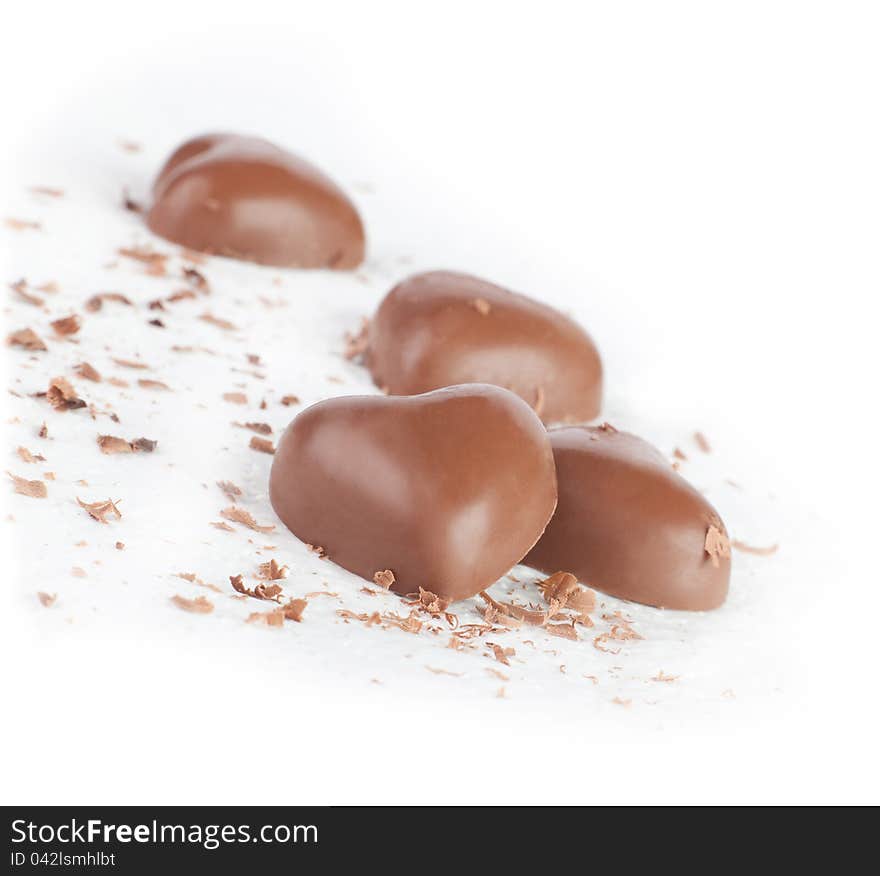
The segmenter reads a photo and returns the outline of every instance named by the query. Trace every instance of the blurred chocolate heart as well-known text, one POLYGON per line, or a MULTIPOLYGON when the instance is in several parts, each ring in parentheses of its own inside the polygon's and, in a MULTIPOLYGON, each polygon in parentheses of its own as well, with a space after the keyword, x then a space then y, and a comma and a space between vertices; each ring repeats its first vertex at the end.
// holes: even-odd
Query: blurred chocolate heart
POLYGON ((378 385, 394 395, 421 393, 449 385, 477 382, 503 386, 525 399, 546 423, 583 422, 599 415, 602 393, 602 364, 592 338, 574 322, 547 305, 472 276, 442 270, 412 276, 387 293, 370 325, 365 361, 378 385))
POLYGON ((227 134, 208 134, 186 141, 166 161, 153 186, 154 201, 147 218, 148 226, 158 235, 193 250, 283 267, 352 269, 363 261, 365 244, 362 222, 353 204, 336 184, 311 164, 263 139, 227 134))

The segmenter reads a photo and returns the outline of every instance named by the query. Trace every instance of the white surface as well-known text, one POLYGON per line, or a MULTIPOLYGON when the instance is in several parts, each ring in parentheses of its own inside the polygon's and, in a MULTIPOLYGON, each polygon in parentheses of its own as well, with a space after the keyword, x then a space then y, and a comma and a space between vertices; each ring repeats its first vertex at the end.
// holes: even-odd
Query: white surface
MULTIPOLYGON (((29 500, 3 487, 4 588, 4 802, 618 802, 876 800, 874 669, 876 430, 876 351, 878 211, 877 28, 867 5, 739 4, 725 13, 696 4, 570 13, 542 4, 540 18, 492 8, 426 15, 387 5, 282 11, 251 6, 254 24, 240 26, 238 6, 207 20, 176 5, 156 4, 152 19, 126 26, 108 6, 58 12, 49 31, 34 13, 14 12, 13 53, 4 58, 9 141, 2 214, 44 223, 41 232, 0 228, 3 281, 58 282, 45 314, 4 292, 7 328, 31 326, 49 342, 49 353, 6 352, 6 386, 26 396, 65 374, 88 401, 115 409, 122 422, 54 411, 39 398, 5 398, 3 468, 28 477, 54 470, 48 500, 29 500), (414 635, 342 623, 335 610, 403 610, 397 597, 360 594, 361 581, 312 555, 282 527, 267 535, 210 528, 227 502, 214 482, 232 479, 259 523, 277 523, 265 495, 270 458, 246 448, 250 435, 230 421, 262 420, 280 430, 296 410, 277 403, 288 392, 303 400, 374 391, 365 372, 341 358, 342 337, 405 274, 432 266, 472 271, 564 308, 590 329, 607 363, 606 420, 690 456, 682 470, 715 503, 736 539, 781 547, 770 559, 736 554, 731 598, 723 610, 700 617, 623 605, 644 637, 614 656, 530 630, 499 641, 517 649, 508 669, 483 654, 448 651, 448 635, 414 635), (145 302, 180 288, 177 257, 163 279, 114 254, 118 247, 144 243, 175 253, 119 205, 123 187, 141 200, 160 161, 183 137, 214 128, 260 133, 318 162, 355 196, 369 232, 369 262, 357 275, 278 271, 212 258, 204 267, 213 295, 150 312, 145 302), (275 632, 243 623, 260 605, 201 590, 173 576, 190 571, 221 587, 271 556, 290 565, 288 596, 327 588, 339 598, 313 597, 302 621, 275 632), (94 442, 98 432, 160 441, 153 455, 102 456, 94 442), (75 505, 75 498, 121 498, 122 521, 101 527, 75 505), (77 343, 52 341, 48 321, 75 310, 85 317, 77 343), (71 366, 82 360, 134 384, 128 390, 76 379, 71 366), (207 596, 217 607, 209 617, 183 613, 168 602, 173 593, 207 596), (112 289, 138 304, 83 313, 86 298, 112 289), (240 327, 229 334, 197 319, 206 309, 240 327), (44 465, 24 465, 14 453, 19 444, 48 457, 44 465), (164 380, 174 392, 152 393, 135 386, 138 376, 164 380), (143 357, 150 373, 115 367, 111 357, 143 357), (265 381, 248 374, 247 352, 263 357, 265 381), (697 428, 709 435, 714 452, 702 455, 691 440, 697 428), (31 185, 61 186, 64 199, 33 195, 31 185), (218 354, 171 352, 173 344, 204 345, 218 354), (250 406, 229 405, 220 395, 241 388, 250 406), (37 590, 59 593, 50 610, 38 604, 37 590), (120 138, 144 144, 136 155, 120 149, 120 138), (674 684, 649 681, 659 671, 681 677, 674 684), (51 440, 34 437, 45 419, 51 440)), ((467 603, 455 608, 464 623, 480 619, 467 603)))

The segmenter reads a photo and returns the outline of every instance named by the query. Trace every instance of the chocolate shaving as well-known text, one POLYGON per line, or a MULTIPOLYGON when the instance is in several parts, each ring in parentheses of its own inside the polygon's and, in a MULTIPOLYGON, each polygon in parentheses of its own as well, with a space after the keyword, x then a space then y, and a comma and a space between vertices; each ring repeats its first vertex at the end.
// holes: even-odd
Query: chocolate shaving
POLYGON ((391 570, 385 569, 387 570, 377 571, 373 576, 373 581, 385 590, 389 590, 391 586, 395 581, 395 576, 391 570))
POLYGON ((50 607, 56 602, 57 598, 57 594, 49 594, 42 591, 38 591, 37 596, 41 604, 45 607, 50 607))
POLYGON ((241 489, 231 482, 223 480, 225 481, 218 481, 217 485, 231 501, 235 501, 237 497, 241 497, 242 493, 241 489))
POLYGON ((149 379, 138 379, 137 384, 142 388, 161 391, 171 391, 171 387, 161 381, 149 379))
POLYGON ((732 540, 731 546, 741 552, 759 556, 770 556, 777 552, 779 545, 775 544, 765 547, 752 546, 739 540, 732 540))
POLYGON ((281 398, 281 404, 285 406, 297 405, 300 404, 300 400, 298 396, 294 395, 286 395, 281 398))
POLYGON ((236 331, 237 327, 234 323, 214 315, 209 312, 206 312, 199 317, 199 319, 226 331, 236 331))
POLYGON ((233 425, 240 428, 245 428, 263 435, 271 435, 273 430, 270 424, 258 422, 249 422, 243 423, 237 422, 233 422, 233 425))
POLYGON ((77 396, 75 389, 65 377, 56 377, 51 380, 46 394, 46 398, 56 411, 63 411, 86 407, 86 402, 77 396))
POLYGON ((537 583, 547 603, 557 602, 559 608, 565 608, 573 610, 582 615, 587 615, 596 609, 596 593, 588 588, 581 588, 575 576, 570 573, 561 571, 555 573, 548 578, 537 583))
POLYGON ((47 498, 47 488, 45 483, 41 480, 29 480, 15 475, 7 471, 6 473, 13 481, 15 492, 22 495, 33 498, 47 498))
POLYGON ((185 267, 183 270, 183 275, 187 282, 203 294, 210 294, 210 286, 205 276, 199 271, 193 268, 185 267))
POLYGON ((43 195, 54 198, 60 198, 64 197, 65 193, 63 189, 45 186, 34 185, 29 187, 30 192, 40 195, 43 195))
POLYGON ((694 433, 694 440, 700 450, 705 453, 711 453, 711 446, 705 435, 701 432, 698 431, 694 433))
MULTIPOLYGON (((182 572, 176 573, 176 577, 186 581, 211 590, 218 593, 222 593, 223 591, 215 585, 206 582, 196 574, 182 572)), ((117 549, 121 549, 125 546, 120 542, 116 543, 117 549)))
POLYGON ((146 248, 121 248, 117 250, 118 254, 126 258, 140 262, 146 266, 146 272, 153 276, 164 276, 166 273, 166 263, 170 255, 160 253, 146 248))
POLYGON ((111 454, 141 452, 153 452, 157 445, 157 441, 144 438, 140 438, 129 441, 115 436, 105 435, 98 435, 97 442, 102 453, 110 455, 111 454))
POLYGON ((288 565, 279 566, 276 560, 273 558, 266 562, 259 564, 258 571, 260 577, 266 580, 278 580, 286 578, 288 573, 288 565))
POLYGON ((704 549, 709 556, 713 566, 717 568, 720 566, 720 558, 730 558, 731 554, 730 548, 731 546, 728 536, 714 525, 710 525, 705 536, 704 549))
POLYGON ((236 404, 247 404, 247 396, 241 392, 227 392, 229 393, 224 393, 222 397, 225 401, 236 404))
POLYGON ((271 455, 275 453, 275 448, 271 441, 257 436, 254 436, 250 438, 249 447, 257 451, 271 455))
POLYGON ((113 360, 116 364, 122 367, 138 370, 149 370, 151 366, 139 361, 121 358, 115 358, 114 356, 113 360))
POLYGON ((545 629, 552 635, 574 640, 579 640, 575 627, 574 622, 569 623, 551 623, 545 624, 545 629))
POLYGON ((91 503, 86 503, 76 496, 76 501, 81 507, 87 511, 92 518, 103 524, 108 524, 107 515, 111 514, 117 519, 121 519, 122 515, 114 501, 110 499, 91 503))
POLYGON ((4 220, 6 226, 13 230, 19 231, 28 230, 42 230, 42 225, 40 222, 31 220, 25 220, 9 217, 4 220))
POLYGON ((75 334, 81 329, 81 318, 75 314, 55 320, 49 323, 57 335, 64 336, 75 334))
POLYGON ((11 333, 7 338, 7 344, 11 346, 20 346, 27 350, 36 351, 46 351, 48 348, 39 336, 31 328, 25 328, 11 333))
POLYGON ((230 521, 239 523, 252 530, 264 533, 274 531, 275 525, 268 525, 264 526, 258 525, 250 513, 234 505, 220 511, 221 516, 230 521))
POLYGON ((179 595, 173 595, 171 600, 177 607, 188 612, 202 614, 212 613, 214 606, 205 596, 199 596, 193 599, 189 599, 179 595))
POLYGON ((94 382, 102 382, 102 375, 90 364, 86 362, 83 362, 76 365, 74 369, 78 376, 94 382))
POLYGON ((31 464, 41 461, 45 461, 45 457, 39 454, 33 454, 26 448, 22 446, 19 446, 16 452, 23 462, 31 464))
POLYGON ((42 307, 45 303, 43 299, 29 292, 27 288, 28 285, 26 280, 23 278, 9 284, 11 289, 24 301, 34 306, 42 307))
POLYGON ((123 294, 116 292, 106 292, 94 295, 87 300, 84 306, 87 311, 93 312, 97 312, 101 310, 104 301, 111 301, 123 304, 127 306, 133 306, 133 302, 123 294))

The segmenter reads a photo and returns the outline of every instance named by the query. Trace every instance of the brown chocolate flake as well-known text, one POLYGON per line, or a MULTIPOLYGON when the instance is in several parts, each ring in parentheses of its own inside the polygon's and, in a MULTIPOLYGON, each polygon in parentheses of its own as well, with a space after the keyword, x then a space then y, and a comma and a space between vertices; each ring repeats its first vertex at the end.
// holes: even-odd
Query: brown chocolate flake
POLYGON ((7 227, 13 230, 19 231, 30 230, 42 230, 42 225, 40 222, 31 220, 25 220, 9 217, 4 220, 7 227))
POLYGON ((150 366, 142 362, 135 360, 114 357, 113 360, 118 366, 136 370, 149 370, 150 366))
POLYGON ((121 248, 117 250, 118 254, 126 258, 137 261, 145 265, 147 273, 153 276, 164 276, 166 273, 166 263, 169 258, 169 255, 157 252, 147 248, 121 248))
POLYGON ((26 448, 22 446, 19 446, 16 452, 23 462, 31 464, 41 461, 45 461, 45 457, 39 454, 33 454, 26 448))
POLYGON ((87 300, 84 306, 87 311, 92 312, 97 312, 101 310, 104 301, 110 301, 120 303, 127 306, 133 306, 132 301, 121 293, 115 292, 106 292, 94 295, 87 300))
POLYGON ((713 566, 717 568, 720 566, 720 558, 730 558, 731 554, 730 547, 730 541, 727 535, 714 525, 710 525, 707 531, 704 544, 704 550, 708 554, 713 566))
POLYGON ((673 451, 673 456, 678 460, 687 461, 688 458, 684 452, 680 448, 676 447, 673 451))
POLYGON ((50 607, 57 601, 57 594, 49 594, 42 591, 38 591, 37 596, 41 604, 45 607, 50 607))
POLYGON ((373 581, 385 590, 389 590, 391 586, 395 581, 395 576, 391 570, 385 569, 387 570, 377 571, 373 576, 373 581))
POLYGON ((547 623, 544 628, 552 635, 569 639, 575 641, 579 639, 575 627, 574 622, 569 623, 547 623))
POLYGON ((346 359, 353 360, 363 355, 367 351, 369 344, 369 321, 365 318, 363 318, 359 330, 355 333, 345 332, 345 346, 343 354, 346 359))
MULTIPOLYGON (((211 590, 218 593, 223 593, 222 589, 213 584, 208 583, 194 573, 180 572, 182 573, 176 573, 176 577, 186 581, 211 590)), ((117 542, 117 546, 121 544, 121 542, 117 542)))
POLYGON ((193 613, 203 614, 207 614, 212 612, 214 608, 213 604, 203 596, 199 596, 193 599, 189 599, 179 595, 175 595, 171 597, 172 603, 182 610, 193 613))
POLYGON ((76 497, 76 501, 83 509, 87 511, 92 518, 103 524, 108 524, 107 516, 112 515, 117 519, 121 519, 122 515, 114 501, 109 499, 92 503, 83 502, 79 497, 76 497))
POLYGON ((308 552, 315 553, 320 559, 324 559, 327 557, 327 553, 324 547, 310 544, 307 543, 306 545, 308 552))
POLYGON ((235 531, 233 527, 229 526, 227 523, 220 521, 212 521, 210 525, 216 528, 224 531, 233 532, 235 531))
POLYGON ((498 679, 506 682, 510 680, 510 677, 501 671, 496 669, 493 667, 485 667, 486 672, 498 679))
POLYGON ((246 623, 260 623, 270 627, 279 628, 283 626, 284 616, 283 612, 278 608, 268 612, 255 612, 250 614, 246 619, 246 623))
POLYGON ((102 453, 109 454, 127 453, 138 452, 153 452, 157 445, 157 441, 144 438, 140 438, 129 441, 115 436, 105 435, 98 435, 97 442, 102 453))
POLYGON ((665 683, 670 683, 676 681, 680 676, 675 675, 671 675, 665 674, 661 669, 657 675, 651 678, 651 681, 665 683))
POLYGON ((432 667, 430 666, 425 666, 426 669, 433 674, 454 677, 463 677, 464 674, 450 671, 445 669, 432 667))
POLYGON ((275 453, 275 448, 271 441, 257 436, 254 436, 250 438, 249 447, 257 451, 271 455, 275 453))
POLYGON ((44 439, 48 439, 48 430, 47 425, 44 421, 37 433, 38 437, 44 439))
POLYGON ((7 340, 7 344, 11 346, 20 346, 27 350, 36 351, 45 351, 48 349, 40 337, 31 328, 27 328, 15 331, 8 335, 7 340))
POLYGON ((492 644, 491 646, 495 660, 505 665, 510 666, 508 656, 513 656, 513 649, 505 649, 501 646, 497 644, 492 644))
POLYGON ((418 592, 418 601, 420 606, 429 613, 435 616, 445 612, 450 604, 450 600, 442 598, 431 592, 424 589, 420 586, 418 592))
POLYGON ((779 545, 775 544, 765 547, 753 546, 738 540, 733 540, 731 543, 732 547, 741 552, 759 556, 770 556, 777 552, 779 545))
POLYGON ((81 319, 76 313, 69 316, 54 320, 50 324, 57 335, 64 336, 75 334, 80 330, 82 324, 81 319))
POLYGON ((9 284, 11 289, 24 301, 34 306, 40 307, 44 305, 44 299, 29 292, 27 281, 23 278, 9 284))
MULTIPOLYGON (((198 296, 191 290, 186 289, 182 290, 179 290, 171 294, 166 300, 170 303, 175 303, 184 300, 194 299, 198 296)), ((165 309, 161 301, 158 299, 150 304, 152 308, 154 304, 156 309, 165 309)))
POLYGON ((288 565, 280 566, 274 558, 258 566, 258 573, 261 578, 265 580, 278 580, 285 579, 288 574, 288 565))
POLYGON ((115 548, 118 550, 123 550, 125 549, 125 545, 122 541, 117 541, 115 544, 115 548))
POLYGON ((123 139, 118 140, 119 147, 124 151, 131 153, 138 153, 143 149, 140 143, 134 141, 123 139))
POLYGON ((247 396, 241 392, 228 392, 223 394, 222 398, 226 401, 235 404, 240 404, 242 405, 247 404, 247 396))
POLYGON ((29 480, 15 475, 7 471, 6 473, 13 481, 15 492, 22 495, 33 498, 45 498, 48 496, 46 485, 42 480, 29 480))
POLYGON ((581 588, 576 577, 570 573, 560 571, 537 583, 546 601, 551 604, 558 603, 558 608, 566 608, 577 612, 582 615, 587 615, 596 609, 596 593, 588 588, 581 588))
POLYGON ((217 482, 217 486, 221 489, 230 501, 236 502, 234 501, 243 494, 240 488, 230 481, 223 480, 217 482))
POLYGON ((129 453, 133 452, 132 445, 124 439, 107 435, 98 435, 97 442, 102 453, 107 454, 129 453))
POLYGON ((705 453, 711 453, 711 446, 705 435, 702 432, 698 431, 694 433, 694 441, 700 450, 705 453))
POLYGON ((612 699, 612 703, 628 708, 632 703, 632 699, 624 699, 618 696, 617 696, 612 699))
POLYGON ((142 388, 160 391, 171 391, 171 387, 161 381, 149 379, 138 379, 137 384, 142 388))
POLYGON ((86 407, 86 402, 77 396, 75 389, 65 377, 56 377, 51 380, 46 394, 46 398, 56 411, 64 411, 86 407))
POLYGON ((86 362, 82 362, 75 366, 74 371, 82 378, 95 382, 102 382, 102 375, 90 364, 86 362))
POLYGON ((303 614, 308 603, 306 599, 298 598, 290 600, 282 606, 281 610, 285 619, 297 622, 301 622, 303 614))
POLYGON ((281 398, 281 404, 285 406, 289 406, 296 405, 300 404, 300 400, 298 396, 294 395, 286 395, 281 398))
POLYGON ((470 302, 472 307, 482 316, 488 316, 491 311, 491 305, 486 299, 480 298, 475 298, 470 302))
POLYGON ((29 189, 32 193, 39 195, 43 195, 54 198, 63 198, 66 192, 62 189, 53 187, 36 185, 37 186, 30 186, 29 189))
POLYGON ((186 266, 183 270, 184 279, 193 287, 203 294, 210 294, 210 286, 205 276, 200 271, 186 266))
POLYGON ((234 422, 233 425, 240 428, 245 428, 263 435, 271 435, 273 430, 270 424, 258 422, 245 422, 247 423, 234 422))
POLYGON ((272 525, 259 526, 250 513, 234 505, 224 509, 220 512, 221 516, 230 521, 239 523, 252 530, 265 533, 273 531, 276 527, 272 525))
POLYGON ((199 319, 225 331, 234 331, 238 330, 235 324, 225 319, 216 316, 207 311, 199 317, 199 319))

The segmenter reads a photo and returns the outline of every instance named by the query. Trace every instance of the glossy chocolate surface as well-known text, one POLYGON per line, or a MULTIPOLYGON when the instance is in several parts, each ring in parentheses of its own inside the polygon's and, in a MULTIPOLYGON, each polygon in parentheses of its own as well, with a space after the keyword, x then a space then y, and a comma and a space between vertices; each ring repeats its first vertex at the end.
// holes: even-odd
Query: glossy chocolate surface
POLYGON ((556 513, 538 544, 523 562, 547 573, 562 569, 572 572, 585 584, 621 598, 660 607, 691 610, 714 609, 723 603, 728 590, 731 562, 726 530, 716 511, 699 492, 680 476, 654 447, 638 437, 606 427, 564 427, 550 431, 557 471, 559 499, 556 513))
POLYGON ((417 394, 448 385, 477 382, 494 384, 507 388, 529 403, 546 423, 583 422, 599 415, 602 393, 602 364, 596 348, 588 334, 570 319, 546 305, 472 276, 440 270, 412 276, 389 291, 371 322, 365 362, 377 384, 393 395, 417 394))
POLYGON ((227 134, 208 134, 186 141, 171 155, 159 173, 153 187, 154 201, 146 219, 153 232, 188 249, 283 267, 348 269, 362 263, 365 246, 363 225, 354 205, 336 184, 311 164, 262 139, 227 134))
POLYGON ((317 403, 296 416, 279 441, 270 476, 270 499, 279 517, 301 541, 324 548, 329 559, 370 581, 379 571, 391 570, 396 578, 391 588, 403 594, 417 592, 419 587, 451 600, 470 597, 494 583, 526 554, 542 534, 556 505, 556 481, 550 441, 544 428, 531 409, 513 394, 492 385, 455 386, 415 397, 341 397, 317 403))

